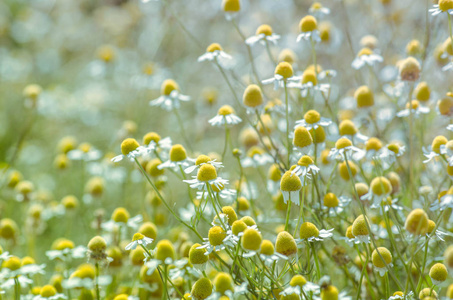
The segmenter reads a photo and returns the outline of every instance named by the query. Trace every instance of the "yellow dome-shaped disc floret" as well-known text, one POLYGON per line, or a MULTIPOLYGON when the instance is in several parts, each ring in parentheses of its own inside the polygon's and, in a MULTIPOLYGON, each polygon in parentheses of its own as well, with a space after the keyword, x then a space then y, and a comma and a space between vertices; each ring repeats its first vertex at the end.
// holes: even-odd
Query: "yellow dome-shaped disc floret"
POLYGON ((352 233, 352 225, 351 225, 349 226, 348 226, 345 233, 345 237, 347 237, 349 239, 353 239, 354 237, 354 235, 352 233))
POLYGON ((297 245, 294 238, 290 233, 286 231, 283 231, 278 234, 275 247, 276 251, 277 252, 283 255, 287 256, 291 256, 296 254, 297 252, 297 245))
POLYGON ((213 283, 214 283, 215 291, 223 295, 227 291, 234 291, 234 283, 232 278, 230 274, 225 272, 219 272, 215 277, 213 283))
POLYGON ((161 95, 168 96, 174 91, 178 91, 178 93, 180 89, 178 84, 172 79, 168 79, 164 81, 161 86, 161 95))
POLYGON ((162 240, 157 243, 156 248, 156 253, 155 255, 156 259, 160 260, 164 262, 167 258, 174 259, 175 259, 175 250, 173 245, 171 241, 167 240, 162 240))
POLYGON ((439 0, 438 3, 439 9, 444 12, 446 12, 453 8, 453 0, 439 0))
POLYGON ((308 167, 309 166, 314 164, 314 163, 313 159, 309 156, 308 155, 304 155, 299 159, 297 164, 300 166, 308 167))
POLYGON ((21 266, 21 261, 19 257, 15 256, 12 256, 10 257, 2 263, 2 267, 5 268, 9 269, 10 271, 14 271, 19 269, 21 266))
POLYGON ((122 207, 118 207, 120 208, 116 208, 112 214, 112 219, 114 222, 123 223, 127 223, 128 219, 129 221, 130 216, 129 212, 124 208, 122 207))
POLYGON ((318 237, 319 235, 319 231, 317 227, 313 223, 307 222, 305 222, 301 225, 299 234, 301 239, 307 239, 313 237, 318 237))
POLYGON ((230 115, 235 113, 234 109, 229 105, 225 105, 221 107, 220 107, 218 111, 218 115, 220 115, 225 116, 230 115))
POLYGON ((419 101, 421 102, 425 102, 429 100, 431 95, 431 90, 427 82, 420 82, 416 87, 414 91, 415 98, 419 101))
POLYGON ((253 108, 255 108, 263 104, 263 97, 262 92, 259 86, 254 84, 250 84, 245 90, 243 96, 243 104, 248 107, 253 108))
POLYGON ((240 219, 246 224, 246 225, 250 227, 256 225, 256 223, 254 219, 251 217, 249 216, 245 216, 240 219))
POLYGON ((392 186, 390 182, 386 177, 381 176, 374 178, 371 182, 370 187, 373 194, 377 196, 381 196, 390 194, 392 191, 392 186))
POLYGON ((224 50, 223 49, 220 44, 216 43, 213 43, 208 46, 206 51, 209 52, 220 51, 224 50))
POLYGON ((232 206, 225 206, 223 208, 222 206, 222 211, 226 216, 227 214, 228 220, 228 224, 231 226, 238 218, 236 213, 232 206))
POLYGON ((162 163, 162 161, 160 159, 156 158, 154 159, 153 159, 146 164, 146 172, 153 177, 158 177, 163 175, 165 171, 164 169, 159 169, 159 167, 162 163))
POLYGON ((446 267, 444 264, 440 263, 435 263, 431 268, 429 272, 429 276, 430 276, 434 284, 438 285, 446 280, 448 276, 448 272, 446 267))
POLYGON ((402 81, 415 81, 419 79, 421 70, 420 64, 416 58, 410 56, 399 63, 399 73, 402 81))
POLYGON ((73 249, 75 246, 74 242, 70 240, 63 238, 61 239, 57 239, 52 245, 52 249, 54 250, 58 250, 60 251, 66 249, 73 249))
POLYGON ((309 146, 313 144, 313 139, 310 133, 305 127, 301 126, 300 126, 296 128, 294 132, 293 145, 300 148, 304 148, 309 146))
POLYGON ((174 162, 178 162, 187 159, 187 154, 185 149, 182 145, 178 144, 176 144, 172 146, 170 150, 170 160, 174 162))
POLYGON ((280 53, 278 57, 278 61, 281 62, 285 61, 291 64, 294 64, 295 60, 296 62, 297 57, 293 50, 289 49, 283 49, 280 53))
POLYGON ((261 235, 256 229, 252 228, 247 228, 244 232, 243 237, 242 235, 241 243, 242 247, 246 250, 253 251, 258 251, 260 248, 262 240, 262 236, 261 235))
POLYGON ((148 145, 152 142, 156 143, 157 144, 161 140, 161 136, 155 132, 148 132, 143 138, 143 144, 148 145))
POLYGON ((15 238, 18 231, 18 227, 15 221, 11 219, 7 218, 5 218, 0 221, 0 236, 5 239, 13 239, 15 238))
POLYGON ((350 180, 350 172, 352 176, 354 178, 358 171, 358 167, 357 166, 354 162, 350 161, 349 160, 348 164, 344 161, 338 164, 338 169, 340 176, 342 179, 347 181, 350 180), (349 164, 349 169, 348 167, 349 164))
POLYGON ((282 176, 278 165, 273 163, 269 169, 268 174, 268 178, 273 181, 276 182, 280 181, 282 176))
POLYGON ((271 26, 266 24, 261 24, 257 29, 255 34, 257 35, 264 34, 266 36, 271 36, 273 33, 272 27, 271 26))
POLYGON ((440 154, 440 150, 441 146, 446 145, 448 141, 446 137, 440 135, 435 137, 431 145, 431 150, 436 153, 439 154, 440 154))
POLYGON ((370 107, 374 105, 374 95, 373 93, 368 86, 361 86, 355 91, 354 96, 355 99, 357 103, 357 107, 359 108, 363 108, 370 107))
POLYGON ((436 223, 434 221, 430 220, 428 220, 428 228, 427 233, 430 234, 434 231, 436 227, 436 223))
POLYGON ((346 137, 342 137, 337 140, 335 144, 335 148, 339 150, 348 147, 352 146, 352 142, 347 138, 346 137))
POLYGON ((356 237, 365 236, 369 235, 368 226, 367 228, 366 222, 369 222, 367 218, 362 215, 359 215, 354 221, 352 227, 352 234, 356 237))
POLYGON ((428 221, 429 219, 426 213, 423 209, 418 208, 410 212, 406 219, 405 225, 405 229, 409 232, 415 235, 422 235, 427 233, 428 229, 428 221))
POLYGON ((372 150, 377 151, 381 149, 383 145, 382 144, 382 143, 378 138, 372 137, 370 138, 369 138, 365 144, 365 148, 367 152, 368 151, 372 150))
POLYGON ((292 277, 289 284, 290 284, 290 286, 294 287, 298 286, 302 288, 307 282, 306 278, 304 276, 297 274, 292 277))
POLYGON ((333 193, 327 193, 324 197, 323 202, 324 206, 331 208, 338 207, 340 202, 339 201, 338 197, 333 193))
POLYGON ((208 278, 203 277, 196 281, 192 287, 191 294, 192 298, 196 300, 202 300, 208 298, 212 293, 213 286, 211 282, 208 278))
POLYGON ((407 55, 412 56, 420 55, 422 53, 423 49, 423 48, 419 40, 413 39, 415 40, 411 40, 406 46, 406 51, 407 55))
POLYGON ((157 236, 157 229, 156 225, 150 222, 144 222, 140 227, 138 231, 147 237, 152 239, 155 240, 156 240, 157 236))
POLYGON ((54 286, 50 285, 46 285, 42 287, 40 292, 40 296, 44 298, 49 298, 55 296, 57 293, 57 291, 54 286))
POLYGON ((291 192, 298 191, 302 188, 302 184, 300 178, 294 174, 292 174, 292 171, 286 171, 282 177, 280 184, 280 189, 283 191, 291 192))
POLYGON ((88 249, 93 252, 104 252, 106 249, 107 245, 105 239, 100 236, 95 236, 89 241, 88 245, 88 249))
POLYGON ((437 107, 440 114, 446 116, 450 116, 453 112, 453 98, 449 97, 445 97, 437 101, 437 107))
POLYGON ((453 284, 450 284, 447 289, 446 295, 447 299, 453 299, 453 284))
POLYGON ((304 118, 305 122, 309 124, 314 124, 320 121, 321 117, 321 115, 315 110, 310 110, 305 113, 304 118))
POLYGON ((123 155, 126 155, 135 150, 140 146, 138 142, 135 139, 131 138, 126 138, 121 144, 121 151, 123 155))
POLYGON ((317 21, 315 17, 310 15, 307 15, 301 19, 299 24, 299 28, 301 32, 309 32, 313 31, 317 29, 317 21))
POLYGON ((203 164, 198 171, 197 175, 197 179, 200 181, 205 182, 213 180, 217 178, 217 174, 216 169, 213 165, 209 164, 203 164))
POLYGON ((237 220, 233 222, 232 227, 232 231, 235 236, 239 235, 239 233, 243 232, 247 229, 247 225, 244 221, 240 220, 237 220))
POLYGON ((222 227, 218 226, 214 226, 212 227, 211 227, 208 233, 208 235, 209 243, 213 246, 217 246, 221 245, 226 236, 226 232, 225 231, 222 227))
POLYGON ((318 82, 317 79, 316 74, 314 69, 308 69, 308 68, 303 72, 301 80, 302 85, 303 84, 312 83, 313 86, 316 86, 318 82))
POLYGON ((436 299, 438 298, 438 294, 437 293, 434 289, 429 288, 425 288, 421 290, 419 294, 419 299, 423 299, 426 300, 428 298, 432 298, 436 299))
POLYGON ((339 128, 339 134, 342 136, 346 135, 353 136, 356 134, 357 134, 358 130, 354 123, 350 120, 344 120, 340 123, 339 128))
POLYGON ((293 76, 293 69, 291 64, 287 62, 280 62, 276 67, 274 73, 275 75, 279 75, 283 77, 285 79, 289 78, 293 76))
POLYGON ((379 247, 373 251, 372 254, 372 262, 375 267, 380 268, 385 268, 387 264, 388 265, 392 263, 392 255, 388 249, 384 247, 379 247))
POLYGON ((223 0, 222 3, 222 7, 225 13, 226 12, 232 13, 240 11, 240 0, 223 0))
POLYGON ((194 265, 200 265, 205 264, 208 260, 208 255, 205 255, 206 251, 207 252, 206 248, 197 249, 202 246, 202 245, 198 243, 194 243, 196 244, 192 245, 189 251, 189 262, 194 265))
POLYGON ((321 300, 338 300, 339 295, 339 291, 338 290, 335 286, 331 285, 329 285, 321 289, 321 300))
POLYGON ((275 249, 273 243, 269 240, 263 240, 260 247, 260 254, 268 255, 269 256, 274 254, 275 249))
POLYGON ((34 100, 36 100, 42 92, 42 88, 40 85, 36 84, 30 84, 25 87, 23 91, 23 95, 27 98, 34 100))

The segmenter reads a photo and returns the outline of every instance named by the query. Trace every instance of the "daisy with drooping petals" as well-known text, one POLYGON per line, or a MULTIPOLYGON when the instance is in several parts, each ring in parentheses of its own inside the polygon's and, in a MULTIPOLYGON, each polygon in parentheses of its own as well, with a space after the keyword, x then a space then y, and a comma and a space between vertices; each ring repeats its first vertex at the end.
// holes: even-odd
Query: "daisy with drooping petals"
POLYGON ((321 40, 317 26, 317 21, 315 17, 310 15, 306 15, 308 16, 303 17, 300 22, 299 24, 300 32, 301 32, 298 36, 296 41, 299 42, 303 39, 303 40, 316 42, 320 42, 321 40))
POLYGON ((302 126, 308 129, 309 130, 314 129, 312 128, 317 129, 319 126, 326 127, 330 125, 332 123, 331 120, 323 117, 315 110, 308 110, 310 111, 306 112, 303 119, 296 121, 296 126, 294 127, 302 126))
POLYGON ((406 105, 406 109, 399 111, 396 115, 399 117, 406 117, 410 115, 411 114, 417 118, 421 116, 422 114, 426 114, 430 112, 430 111, 429 107, 425 106, 421 106, 418 100, 412 100, 410 106, 408 102, 406 105))
POLYGON ((268 24, 264 24, 260 26, 259 26, 254 36, 252 36, 246 39, 245 43, 252 46, 259 42, 260 43, 264 45, 265 45, 270 42, 271 43, 276 44, 278 39, 280 39, 280 35, 274 34, 271 26, 267 25, 268 24))
POLYGON ((227 105, 223 105, 225 106, 220 107, 218 111, 217 115, 208 121, 212 126, 217 126, 234 125, 238 124, 243 121, 242 120, 241 118, 236 115, 234 110, 231 106, 227 105))
POLYGON ((376 65, 378 63, 383 61, 383 60, 382 56, 373 53, 373 51, 369 48, 365 48, 367 47, 361 49, 352 63, 352 67, 355 69, 359 69, 365 66, 365 65, 372 66, 376 65))
POLYGON ((208 61, 212 61, 218 63, 221 67, 225 69, 230 69, 234 64, 233 57, 223 51, 223 49, 220 44, 216 43, 212 43, 212 44, 208 46, 206 52, 198 58, 198 62, 208 61))
POLYGON ((172 111, 174 109, 180 109, 180 101, 185 102, 190 101, 191 98, 189 96, 181 94, 179 86, 175 81, 171 79, 167 79, 162 83, 161 88, 161 96, 158 98, 149 102, 149 106, 157 106, 168 111, 172 111))
POLYGON ((153 242, 153 239, 147 237, 140 233, 135 233, 132 239, 132 242, 128 244, 125 248, 125 250, 134 250, 139 245, 145 247, 153 242))
POLYGON ((366 153, 362 150, 354 146, 353 146, 352 142, 347 138, 343 137, 339 139, 338 139, 335 144, 335 148, 331 149, 328 156, 331 158, 336 159, 344 160, 344 156, 346 155, 348 159, 359 160, 363 158, 365 154, 366 153))
POLYGON ((210 164, 202 164, 197 173, 197 176, 193 176, 193 179, 189 180, 182 180, 189 184, 191 188, 202 190, 208 190, 208 187, 213 186, 217 187, 218 190, 226 184, 228 184, 228 180, 222 178, 217 176, 217 172, 215 167, 210 164))

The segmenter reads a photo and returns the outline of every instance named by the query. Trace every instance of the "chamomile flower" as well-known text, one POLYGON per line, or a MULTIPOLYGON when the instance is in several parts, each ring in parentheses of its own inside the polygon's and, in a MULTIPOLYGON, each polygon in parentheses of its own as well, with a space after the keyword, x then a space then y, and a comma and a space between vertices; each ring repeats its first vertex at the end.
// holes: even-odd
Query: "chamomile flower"
POLYGON ((393 295, 388 298, 388 300, 399 300, 408 299, 412 299, 414 294, 412 291, 409 292, 405 295, 403 292, 399 291, 398 291, 393 294, 393 295))
POLYGON ((243 103, 247 110, 247 113, 255 113, 261 110, 263 106, 263 95, 261 89, 258 85, 252 84, 251 84, 247 86, 248 87, 244 90, 243 97, 243 103))
POLYGON ((387 248, 383 247, 377 247, 372 253, 372 262, 376 271, 380 274, 381 277, 384 276, 387 271, 387 267, 388 268, 393 266, 392 261, 392 255, 390 251, 387 248))
POLYGON ((392 199, 392 197, 388 196, 379 203, 375 202, 372 203, 370 207, 373 208, 380 208, 382 207, 385 212, 388 212, 390 209, 391 208, 397 211, 402 211, 403 209, 403 207, 397 204, 398 200, 399 199, 392 199))
POLYGON ((252 228, 247 228, 247 229, 243 231, 243 234, 241 238, 241 245, 242 247, 245 251, 243 255, 243 257, 248 258, 257 255, 260 251, 262 241, 262 237, 260 232, 256 229, 252 228))
POLYGON ((133 161, 144 153, 143 149, 135 139, 131 138, 126 138, 121 144, 121 150, 122 154, 114 157, 110 160, 113 162, 118 162, 126 158, 127 158, 131 161, 133 161))
POLYGON ((76 247, 72 241, 65 239, 60 239, 55 241, 53 247, 52 245, 52 250, 46 251, 46 256, 51 260, 61 260, 63 261, 75 259, 82 258, 86 256, 87 248, 81 245, 76 247))
POLYGON ((311 15, 308 15, 304 17, 300 20, 299 27, 301 33, 300 33, 295 41, 300 42, 302 39, 308 41, 320 42, 321 40, 317 26, 317 21, 315 17, 311 15))
POLYGON ((330 9, 326 7, 324 7, 321 3, 317 2, 314 2, 309 9, 309 13, 317 18, 330 14, 330 9))
POLYGON ((439 0, 439 2, 438 3, 433 5, 433 8, 429 9, 429 12, 434 16, 441 14, 443 12, 445 12, 451 15, 453 15, 453 2, 449 0, 439 0))
POLYGON ((343 137, 339 139, 338 139, 335 144, 335 148, 332 148, 329 153, 328 157, 334 159, 340 160, 344 160, 345 155, 348 159, 352 159, 357 161, 363 158, 365 154, 366 153, 362 150, 354 146, 353 146, 352 142, 347 138, 343 137))
POLYGON ((145 134, 143 138, 143 143, 144 147, 148 153, 150 153, 156 150, 166 150, 166 151, 170 150, 171 146, 172 146, 172 142, 170 137, 161 138, 161 136, 155 132, 150 132, 146 134, 145 134))
POLYGON ((40 294, 33 297, 33 300, 46 300, 67 299, 67 298, 64 294, 58 293, 54 286, 50 285, 46 285, 42 287, 40 291, 40 294))
POLYGON ((80 160, 89 161, 98 160, 102 156, 101 152, 93 147, 88 143, 83 143, 76 149, 72 150, 67 153, 67 157, 72 160, 80 160))
POLYGON ((442 146, 447 144, 448 140, 444 136, 440 135, 436 137, 433 140, 432 144, 427 148, 423 147, 423 153, 426 158, 427 159, 423 161, 423 163, 427 163, 431 161, 432 159, 441 155, 441 148, 442 146))
POLYGON ((365 143, 368 139, 368 137, 360 133, 359 132, 353 121, 346 119, 341 122, 339 126, 339 134, 341 137, 345 137, 352 141, 352 142, 359 143, 365 143))
POLYGON ((280 39, 280 35, 273 33, 272 27, 266 24, 263 24, 257 28, 255 35, 250 37, 246 39, 245 43, 251 46, 252 46, 259 42, 260 44, 265 45, 267 44, 265 43, 271 43, 276 44, 278 39, 280 39))
POLYGON ((274 90, 276 90, 280 87, 283 87, 289 83, 287 82, 296 81, 297 77, 293 77, 293 69, 291 64, 287 62, 280 62, 276 67, 274 73, 274 77, 269 79, 263 80, 262 82, 264 85, 269 84, 274 84, 274 90))
POLYGON ((302 126, 308 129, 309 130, 313 129, 317 129, 319 126, 326 127, 330 125, 332 123, 331 120, 323 117, 315 110, 310 110, 305 113, 305 114, 303 119, 296 121, 296 127, 302 126))
POLYGON ((289 200, 291 201, 295 204, 300 205, 299 191, 300 191, 302 187, 302 183, 299 177, 296 175, 290 170, 284 173, 281 179, 280 184, 280 189, 282 193, 285 205, 289 200))
POLYGON ((139 214, 131 218, 128 211, 124 207, 119 207, 114 210, 110 220, 101 224, 102 229, 106 230, 108 232, 113 232, 117 228, 123 228, 128 227, 133 229, 137 229, 140 225, 143 220, 143 216, 139 214))
POLYGON ((234 66, 233 57, 223 51, 223 49, 220 44, 216 43, 212 43, 212 44, 208 46, 206 52, 198 58, 198 62, 208 61, 212 61, 218 63, 222 68, 227 69, 228 69, 234 66))
POLYGON ((299 237, 301 238, 295 241, 299 243, 300 244, 306 240, 306 241, 311 242, 322 241, 325 239, 333 236, 332 231, 335 229, 323 230, 325 229, 319 230, 313 223, 309 222, 304 222, 301 226, 299 232, 299 237))
POLYGON ((311 134, 307 128, 300 126, 295 128, 294 132, 293 143, 295 152, 296 151, 305 154, 310 154, 313 150, 314 145, 313 142, 313 138, 311 134))
POLYGON ((257 146, 253 146, 247 151, 247 155, 242 161, 242 165, 244 168, 251 167, 257 167, 269 164, 270 163, 274 162, 273 158, 268 154, 265 152, 263 148, 257 146))
POLYGON ((234 19, 238 14, 241 8, 240 0, 222 0, 222 10, 224 11, 226 20, 230 21, 234 19))
POLYGON ((305 182, 304 178, 308 178, 309 179, 312 175, 316 175, 320 170, 314 163, 313 159, 309 156, 308 155, 304 155, 298 160, 297 164, 292 170, 292 174, 294 174, 300 177, 302 182, 305 182))
POLYGON ((242 120, 241 118, 236 115, 234 110, 231 106, 227 105, 223 105, 225 106, 220 107, 218 111, 217 115, 208 121, 212 126, 224 127, 223 126, 227 125, 234 125, 238 124, 243 121, 242 120))
POLYGON ((389 180, 385 177, 381 176, 377 177, 376 177, 371 181, 370 185, 370 189, 368 193, 364 195, 359 199, 364 200, 373 200, 374 204, 379 205, 381 204, 381 202, 389 197, 392 192, 393 189, 391 184, 389 180))
POLYGON ((404 154, 406 149, 404 145, 400 145, 399 143, 390 143, 392 144, 388 144, 380 149, 378 156, 381 161, 385 163, 384 167, 386 169, 396 162, 396 157, 400 157, 404 154))
POLYGON ((331 85, 327 84, 319 83, 316 74, 315 70, 312 68, 308 68, 303 72, 302 76, 294 76, 292 81, 288 83, 288 88, 295 88, 300 89, 301 96, 306 97, 310 91, 319 91, 325 93, 329 91, 331 85))
POLYGON ((420 105, 419 101, 417 100, 412 100, 410 106, 408 102, 406 105, 406 109, 399 111, 396 115, 399 117, 406 117, 410 115, 411 114, 417 118, 421 116, 422 114, 426 114, 430 112, 430 111, 429 107, 420 105))
POLYGON ((147 246, 145 245, 151 244, 153 241, 153 239, 147 237, 140 233, 135 233, 132 239, 132 242, 128 244, 125 248, 125 250, 135 250, 138 245, 142 245, 145 247, 147 246))
POLYGON ((350 240, 355 240, 356 242, 363 243, 370 243, 370 233, 366 224, 366 223, 370 224, 370 223, 367 217, 362 215, 359 215, 354 221, 352 225, 351 230, 352 235, 354 238, 350 240))
POLYGON ((438 200, 434 202, 431 206, 431 210, 443 210, 447 208, 453 208, 453 187, 450 187, 450 189, 442 194, 440 196, 438 200))
POLYGON ((286 260, 289 258, 288 257, 279 253, 275 251, 275 248, 272 242, 268 240, 263 240, 261 244, 259 256, 265 263, 265 264, 270 265, 279 260, 286 260))
POLYGON ((197 176, 193 176, 193 179, 189 180, 182 180, 189 184, 191 188, 202 190, 208 190, 208 187, 215 186, 218 190, 226 184, 228 184, 228 180, 222 178, 217 176, 217 172, 215 167, 210 164, 202 164, 197 172, 197 176))
POLYGON ((174 109, 180 109, 180 103, 190 101, 191 98, 189 96, 181 94, 179 86, 175 81, 171 79, 167 79, 162 83, 161 88, 161 96, 158 98, 149 102, 149 106, 157 106, 168 111, 172 111, 174 109))
POLYGON ((346 207, 351 201, 351 199, 345 196, 342 196, 338 197, 333 193, 327 193, 324 197, 323 201, 323 205, 322 208, 328 210, 330 215, 334 216, 342 212, 343 212, 345 206, 346 207))
POLYGON ((379 55, 374 53, 370 48, 365 48, 361 49, 352 63, 352 67, 355 69, 359 69, 367 65, 369 66, 373 66, 380 62, 384 61, 383 60, 382 56, 379 55))
POLYGON ((185 149, 182 145, 178 144, 174 144, 171 148, 169 152, 169 159, 165 162, 159 165, 157 169, 171 168, 177 171, 180 167, 185 169, 186 168, 193 164, 193 159, 189 158, 185 149))
POLYGON ((307 281, 305 277, 299 274, 297 274, 292 277, 289 283, 289 286, 283 290, 280 294, 281 295, 288 295, 295 294, 301 297, 302 297, 304 291, 306 293, 312 292, 317 293, 320 289, 319 285, 315 284, 311 282, 307 281))
POLYGON ((208 234, 208 238, 203 238, 204 241, 202 246, 201 246, 196 249, 206 249, 205 255, 208 255, 214 251, 218 252, 219 251, 223 250, 227 247, 234 247, 235 245, 233 239, 227 239, 227 232, 220 226, 214 226, 210 228, 208 234))
POLYGON ((205 155, 199 155, 195 161, 195 163, 194 165, 187 168, 183 171, 187 174, 189 174, 196 170, 199 170, 201 166, 205 164, 209 164, 213 166, 217 169, 223 168, 223 164, 221 162, 217 162, 216 159, 211 159, 209 156, 205 155))

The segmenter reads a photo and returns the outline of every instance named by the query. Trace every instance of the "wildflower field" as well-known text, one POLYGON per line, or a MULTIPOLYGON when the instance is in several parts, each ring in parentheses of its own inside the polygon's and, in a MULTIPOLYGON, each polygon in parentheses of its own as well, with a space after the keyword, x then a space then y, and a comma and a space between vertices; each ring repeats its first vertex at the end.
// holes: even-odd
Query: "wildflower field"
POLYGON ((49 299, 116 300, 136 299, 251 300, 453 299, 453 181, 453 0, 248 0, 1 0, 0 5, 0 299, 29 300, 49 299))

